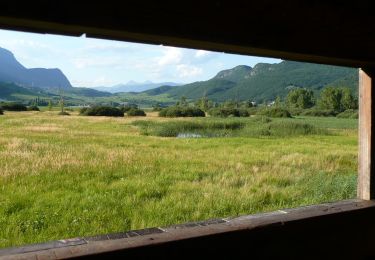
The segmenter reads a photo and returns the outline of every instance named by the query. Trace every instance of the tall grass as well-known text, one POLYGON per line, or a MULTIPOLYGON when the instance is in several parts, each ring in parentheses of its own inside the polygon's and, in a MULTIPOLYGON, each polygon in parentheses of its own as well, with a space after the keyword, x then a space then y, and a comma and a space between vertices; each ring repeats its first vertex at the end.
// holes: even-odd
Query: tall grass
POLYGON ((234 137, 220 138, 183 139, 141 135, 141 124, 150 125, 150 132, 155 126, 180 120, 149 117, 142 123, 131 118, 89 117, 77 116, 77 112, 72 112, 70 117, 57 116, 56 111, 46 112, 6 112, 0 119, 0 247, 6 247, 51 240, 107 233, 214 218, 235 216, 311 204, 354 198, 356 192, 357 142, 356 120, 351 119, 307 118, 281 119, 253 118, 215 120, 208 118, 181 120, 185 128, 196 130, 203 124, 207 129, 238 134, 234 137), (328 135, 303 127, 296 133, 285 138, 281 133, 270 137, 247 135, 246 130, 271 126, 271 133, 286 122, 297 122, 301 124, 310 124, 334 133, 328 135))
POLYGON ((142 134, 147 135, 151 135, 165 137, 176 137, 180 134, 198 134, 204 136, 224 136, 229 134, 230 132, 241 129, 245 127, 245 123, 237 121, 215 121, 211 120, 207 121, 178 121, 160 122, 160 123, 153 121, 136 121, 132 124, 141 128, 142 134))
POLYGON ((270 136, 279 137, 305 135, 322 134, 329 134, 329 130, 318 128, 308 123, 283 120, 273 121, 266 117, 257 117, 245 120, 221 119, 211 119, 190 121, 176 120, 171 120, 166 122, 146 121, 136 121, 131 124, 140 128, 143 135, 150 135, 164 137, 176 137, 182 134, 192 134, 204 137, 233 137, 237 136, 246 137, 268 137, 270 136))

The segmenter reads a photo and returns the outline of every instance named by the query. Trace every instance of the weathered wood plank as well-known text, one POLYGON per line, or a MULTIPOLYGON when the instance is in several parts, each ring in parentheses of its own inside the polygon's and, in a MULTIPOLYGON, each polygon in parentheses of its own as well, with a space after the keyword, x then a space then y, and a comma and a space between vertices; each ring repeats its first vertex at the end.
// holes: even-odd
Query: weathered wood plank
POLYGON ((372 162, 373 158, 373 151, 372 147, 373 143, 373 137, 372 133, 374 129, 373 122, 373 112, 374 103, 372 100, 374 95, 372 78, 375 74, 373 69, 359 69, 359 161, 357 194, 359 199, 368 200, 374 199, 374 180, 373 175, 375 174, 374 170, 374 166, 372 162))

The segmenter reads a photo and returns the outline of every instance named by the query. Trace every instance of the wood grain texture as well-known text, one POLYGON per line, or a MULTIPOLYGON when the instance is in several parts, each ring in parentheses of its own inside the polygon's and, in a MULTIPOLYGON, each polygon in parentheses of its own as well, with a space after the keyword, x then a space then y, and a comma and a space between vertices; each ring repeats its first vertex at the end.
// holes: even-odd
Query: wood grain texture
POLYGON ((372 123, 373 104, 372 100, 373 96, 373 83, 372 76, 375 75, 374 70, 370 69, 360 69, 359 72, 359 156, 358 183, 357 190, 358 198, 366 200, 374 199, 374 188, 373 181, 374 167, 372 161, 374 156, 372 155, 373 151, 372 147, 373 141, 373 121, 372 123))

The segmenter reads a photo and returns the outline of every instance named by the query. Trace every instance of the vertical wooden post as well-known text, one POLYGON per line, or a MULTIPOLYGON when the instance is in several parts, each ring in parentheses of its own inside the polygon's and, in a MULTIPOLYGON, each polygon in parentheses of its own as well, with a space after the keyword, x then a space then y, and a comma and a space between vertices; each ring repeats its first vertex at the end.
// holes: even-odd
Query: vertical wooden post
POLYGON ((357 194, 359 199, 368 200, 375 199, 374 181, 375 177, 375 157, 374 159, 375 148, 372 150, 375 136, 375 132, 373 136, 374 125, 375 123, 373 120, 375 111, 375 100, 373 98, 375 91, 373 88, 375 81, 375 70, 371 68, 359 69, 359 158, 358 181, 357 194))

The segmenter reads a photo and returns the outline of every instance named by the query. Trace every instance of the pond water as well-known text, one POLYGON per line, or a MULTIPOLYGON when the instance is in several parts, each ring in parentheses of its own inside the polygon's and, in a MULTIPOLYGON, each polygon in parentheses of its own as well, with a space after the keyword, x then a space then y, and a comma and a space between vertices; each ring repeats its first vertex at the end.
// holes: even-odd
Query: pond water
POLYGON ((199 138, 203 137, 202 135, 194 133, 180 133, 175 137, 180 138, 199 138))

